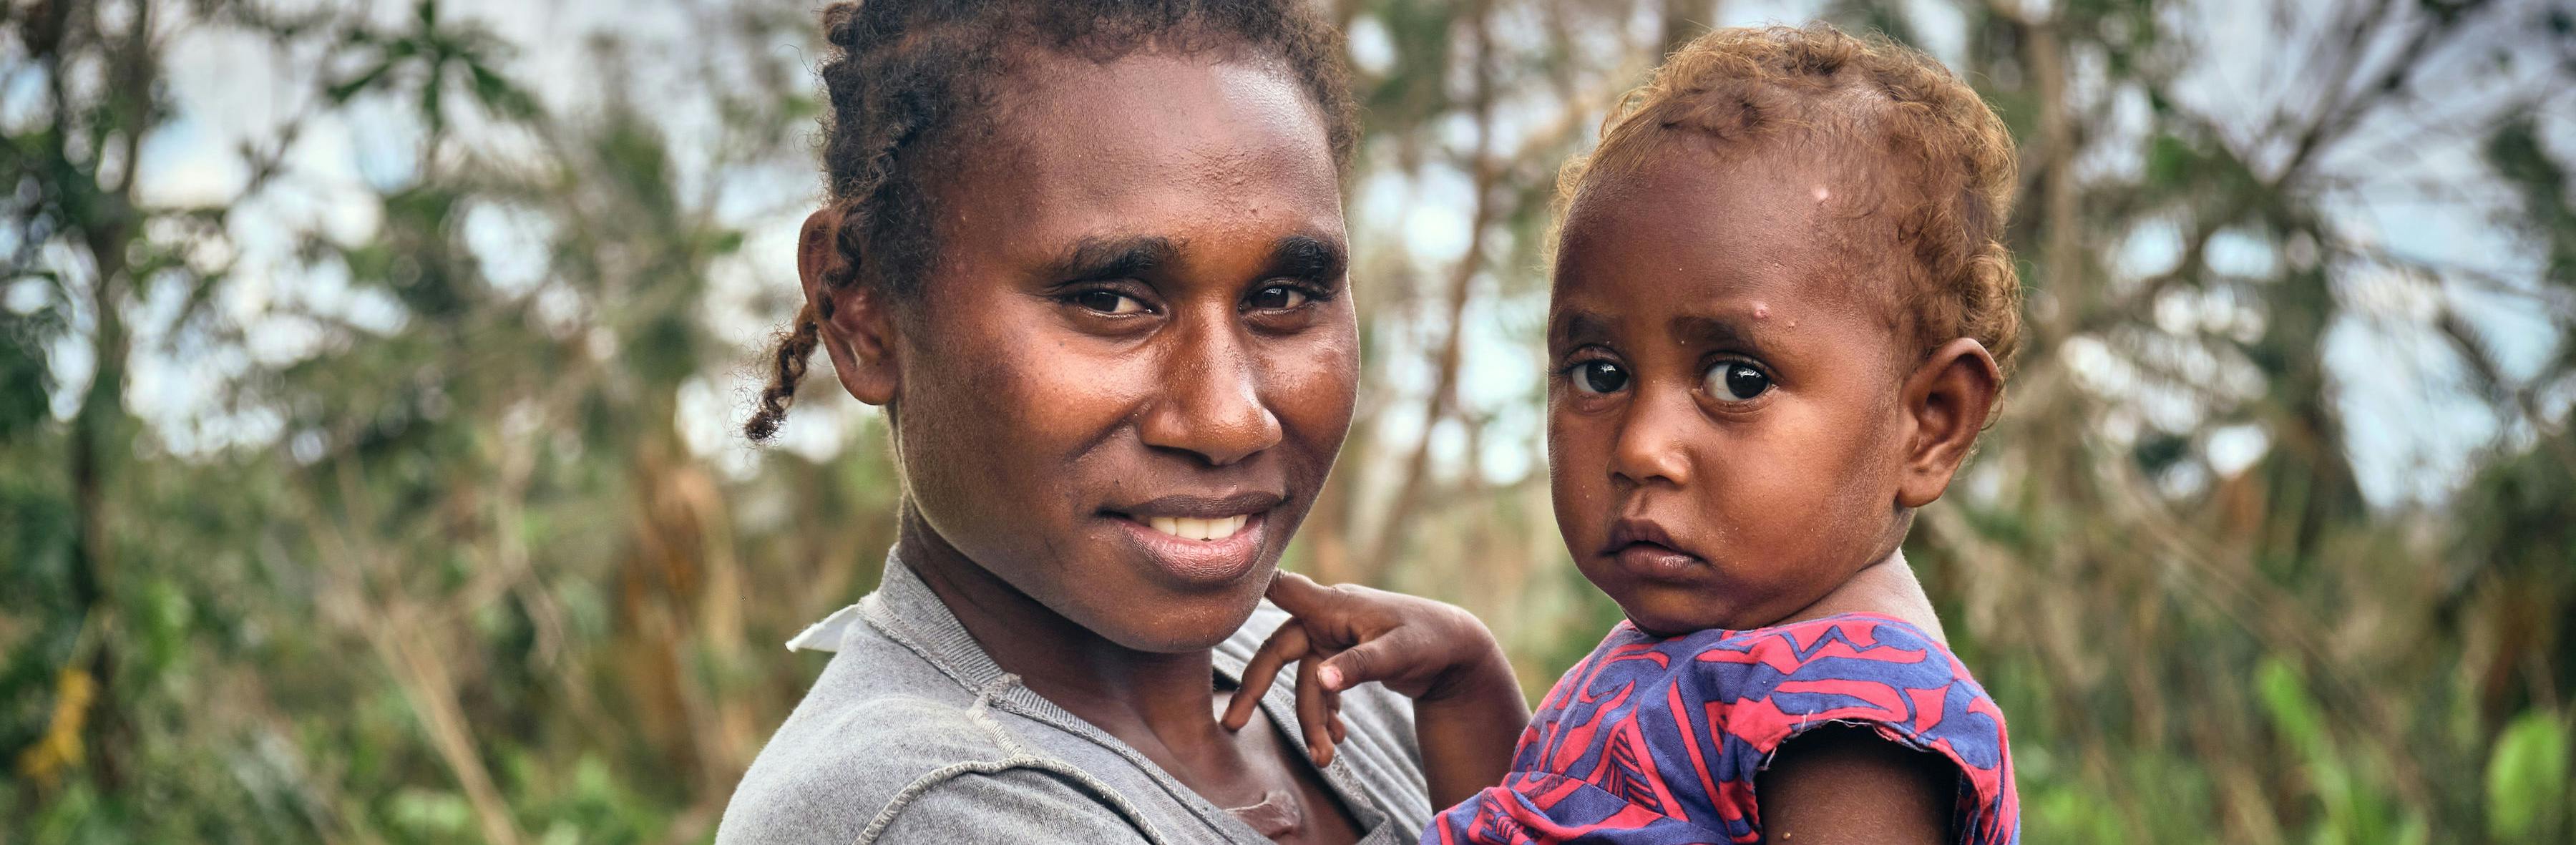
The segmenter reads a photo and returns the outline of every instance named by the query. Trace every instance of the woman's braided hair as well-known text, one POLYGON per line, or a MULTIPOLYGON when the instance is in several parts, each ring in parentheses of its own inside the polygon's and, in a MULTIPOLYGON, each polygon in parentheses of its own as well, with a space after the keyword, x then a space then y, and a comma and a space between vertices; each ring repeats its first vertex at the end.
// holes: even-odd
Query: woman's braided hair
MULTIPOLYGON (((990 120, 990 104, 1020 51, 1035 47, 1101 63, 1140 52, 1235 51, 1281 64, 1309 94, 1323 117, 1336 166, 1346 169, 1357 138, 1356 112, 1349 92, 1341 37, 1302 0, 868 0, 835 3, 821 13, 831 50, 820 71, 828 98, 822 153, 829 203, 842 211, 833 246, 846 258, 822 281, 827 291, 863 284, 897 297, 917 296, 938 255, 932 210, 935 173, 961 160, 958 145, 971 121, 990 120)), ((755 442, 771 437, 783 420, 830 310, 830 297, 800 311, 772 354, 772 375, 743 431, 755 442)))
POLYGON ((2021 341, 2021 291, 2013 258, 2000 239, 2018 190, 2015 146, 2005 125, 1971 87, 1929 56, 1878 36, 1856 37, 1819 22, 1805 27, 1725 28, 1707 33, 1674 52, 1647 83, 1628 92, 1604 120, 1600 145, 1590 156, 1569 161, 1560 173, 1559 203, 1570 203, 1588 175, 1637 165, 1672 129, 1689 132, 1723 149, 1747 150, 1760 143, 1805 143, 1800 156, 1885 156, 1893 201, 1892 231, 1914 254, 1911 289, 1895 292, 1900 314, 1924 352, 1955 337, 1978 339, 2008 374, 2021 341))

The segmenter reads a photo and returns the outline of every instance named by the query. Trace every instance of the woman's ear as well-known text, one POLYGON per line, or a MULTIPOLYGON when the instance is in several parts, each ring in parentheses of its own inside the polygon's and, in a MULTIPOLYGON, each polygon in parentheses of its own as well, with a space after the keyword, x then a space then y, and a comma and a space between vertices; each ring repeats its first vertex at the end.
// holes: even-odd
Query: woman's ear
POLYGON ((1938 499, 1973 448, 2003 390, 2000 369, 1987 349, 1976 339, 1958 338, 1934 350, 1905 381, 1899 399, 1910 429, 1897 494, 1898 506, 1917 509, 1938 499))
POLYGON ((828 206, 809 215, 799 234, 798 267, 809 310, 817 324, 819 342, 831 359, 837 379, 854 398, 871 405, 884 406, 895 397, 900 371, 894 356, 896 323, 884 294, 860 283, 830 284, 829 279, 855 279, 854 262, 859 258, 840 249, 839 236, 845 213, 840 208, 828 206))

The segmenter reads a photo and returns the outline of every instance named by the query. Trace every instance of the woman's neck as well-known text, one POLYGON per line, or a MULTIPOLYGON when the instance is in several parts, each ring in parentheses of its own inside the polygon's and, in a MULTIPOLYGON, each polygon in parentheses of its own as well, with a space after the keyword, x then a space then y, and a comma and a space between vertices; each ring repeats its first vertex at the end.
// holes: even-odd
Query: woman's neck
POLYGON ((899 557, 947 607, 999 667, 1018 676, 1025 685, 1062 708, 1140 748, 1147 737, 1130 735, 1140 730, 1168 745, 1196 735, 1220 732, 1212 705, 1214 675, 1210 649, 1165 654, 1135 650, 1108 640, 1026 594, 967 557, 934 530, 907 503, 899 520, 899 557))

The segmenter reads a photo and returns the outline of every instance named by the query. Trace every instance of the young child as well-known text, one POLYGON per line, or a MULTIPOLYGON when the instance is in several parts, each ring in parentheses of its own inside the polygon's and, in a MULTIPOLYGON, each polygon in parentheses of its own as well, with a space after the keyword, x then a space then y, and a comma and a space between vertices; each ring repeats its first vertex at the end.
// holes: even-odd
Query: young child
MULTIPOLYGON (((1575 563, 1626 612, 1595 652, 1558 681, 1528 725, 1457 726, 1455 741, 1424 741, 1430 771, 1485 765, 1493 782, 1435 819, 1426 842, 2017 842, 2017 802, 2002 713, 1945 646, 1937 618, 1899 550, 1916 510, 1940 497, 1996 406, 2018 333, 2018 281, 1999 236, 2017 183, 2010 137, 1973 90, 1922 53, 1820 26, 1714 31, 1681 49, 1608 117, 1597 152, 1566 167, 1548 334, 1551 480, 1558 523, 1575 563), (1507 764, 1496 751, 1507 732, 1519 738, 1507 764)), ((1314 657, 1309 745, 1329 756, 1331 692, 1378 678, 1403 691, 1443 692, 1443 677, 1489 676, 1494 650, 1418 599, 1285 577, 1270 595, 1299 619, 1268 646, 1255 667, 1314 657)))

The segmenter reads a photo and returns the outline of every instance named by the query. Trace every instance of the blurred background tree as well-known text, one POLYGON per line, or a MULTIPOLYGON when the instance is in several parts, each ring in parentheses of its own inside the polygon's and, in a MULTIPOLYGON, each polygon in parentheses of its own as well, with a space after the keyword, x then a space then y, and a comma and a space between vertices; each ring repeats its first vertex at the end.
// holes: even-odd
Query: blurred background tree
MULTIPOLYGON (((689 842, 707 838, 735 779, 822 663, 775 644, 874 586, 896 487, 873 413, 817 390, 769 451, 736 439, 759 345, 791 309, 793 227, 814 201, 815 29, 806 4, 383 2, 365 4, 11 0, 0 5, 0 598, 0 841, 689 842)), ((1551 527, 1540 446, 1544 242, 1556 168, 1663 50, 1716 25, 1820 17, 1925 47, 1983 90, 2023 142, 2024 196, 2012 235, 2030 290, 2031 348, 1979 459, 1909 544, 1964 657, 2013 715, 2029 842, 2569 842, 2576 675, 2576 341, 2576 8, 2552 0, 1691 2, 1684 0, 1333 0, 1326 8, 1348 31, 1369 133, 1350 196, 1367 369, 1359 425, 1289 564, 1329 580, 1367 582, 1461 602, 1503 635, 1536 695, 1618 616, 1573 570, 1551 527)))

